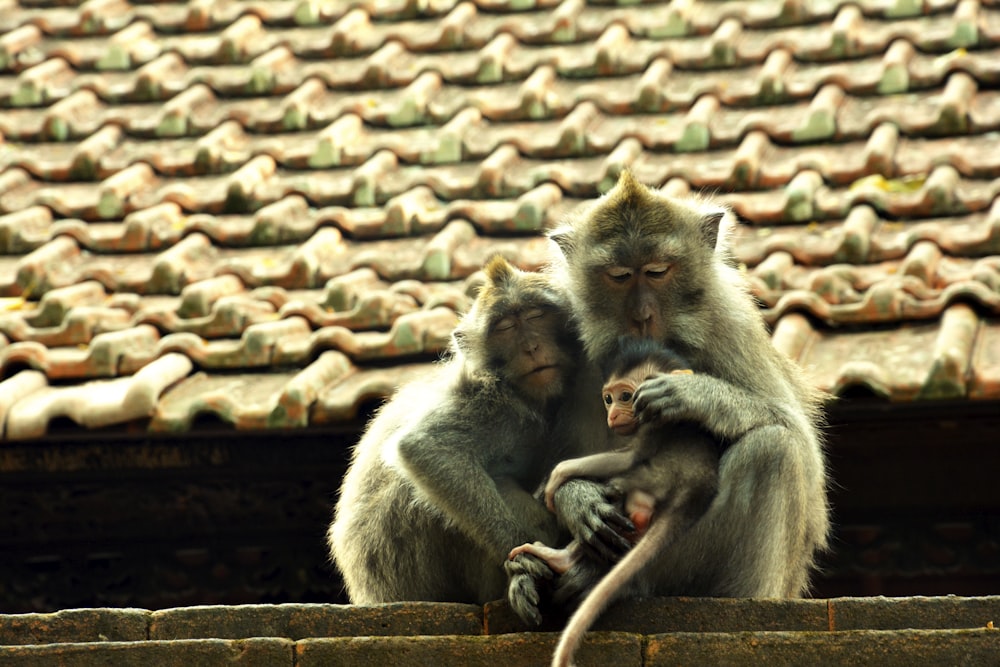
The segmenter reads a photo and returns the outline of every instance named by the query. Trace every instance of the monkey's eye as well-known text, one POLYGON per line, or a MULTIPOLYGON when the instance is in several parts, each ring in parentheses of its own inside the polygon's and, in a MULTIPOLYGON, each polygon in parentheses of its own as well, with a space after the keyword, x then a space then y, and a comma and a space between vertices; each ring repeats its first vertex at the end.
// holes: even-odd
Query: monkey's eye
POLYGON ((613 397, 610 393, 606 393, 603 397, 605 404, 609 406, 612 405, 613 401, 613 397))
POLYGON ((493 327, 493 332, 499 332, 508 331, 514 328, 515 324, 514 318, 510 317, 505 317, 498 321, 493 327))
POLYGON ((632 392, 627 391, 623 391, 619 396, 619 400, 624 403, 628 403, 632 401, 633 396, 632 392))
POLYGON ((531 309, 525 312, 523 316, 525 320, 534 320, 543 317, 546 313, 545 309, 538 308, 534 308, 536 309, 531 309))
POLYGON ((647 265, 644 270, 646 276, 653 279, 659 279, 665 277, 669 271, 671 265, 667 264, 655 264, 651 265, 647 265))
POLYGON ((623 283, 628 281, 632 276, 632 272, 630 269, 623 267, 613 267, 608 269, 607 274, 611 280, 617 283, 623 283))

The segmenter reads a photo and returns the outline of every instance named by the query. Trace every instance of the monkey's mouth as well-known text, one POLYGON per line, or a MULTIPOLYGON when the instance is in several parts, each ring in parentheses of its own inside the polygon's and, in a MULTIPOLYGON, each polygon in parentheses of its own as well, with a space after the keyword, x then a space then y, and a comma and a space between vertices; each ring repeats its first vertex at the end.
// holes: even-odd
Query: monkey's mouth
POLYGON ((556 365, 543 365, 532 369, 524 375, 524 378, 535 381, 550 381, 556 379, 560 373, 560 368, 556 365))
POLYGON ((617 435, 627 436, 634 434, 638 427, 638 423, 634 421, 624 424, 613 426, 612 429, 617 435))

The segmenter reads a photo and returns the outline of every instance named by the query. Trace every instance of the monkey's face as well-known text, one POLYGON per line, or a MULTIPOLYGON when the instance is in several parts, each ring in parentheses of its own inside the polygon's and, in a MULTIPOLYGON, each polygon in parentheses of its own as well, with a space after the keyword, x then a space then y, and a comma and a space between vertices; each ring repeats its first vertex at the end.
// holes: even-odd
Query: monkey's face
POLYGON ((669 198, 649 189, 624 174, 619 183, 580 218, 551 235, 565 259, 565 282, 570 289, 588 355, 597 360, 613 349, 615 340, 621 335, 652 339, 674 347, 681 347, 675 339, 689 334, 689 323, 703 307, 706 283, 715 261, 715 249, 721 215, 720 211, 706 211, 689 202, 669 198))
POLYGON ((634 414, 633 401, 637 384, 627 379, 618 379, 610 382, 602 389, 603 399, 607 412, 607 424, 617 435, 631 435, 639 427, 634 414))
POLYGON ((551 307, 531 306, 507 313, 492 326, 488 336, 487 346, 492 352, 493 363, 504 378, 530 399, 542 401, 559 396, 564 392, 566 378, 573 365, 573 349, 572 336, 566 316, 551 307))

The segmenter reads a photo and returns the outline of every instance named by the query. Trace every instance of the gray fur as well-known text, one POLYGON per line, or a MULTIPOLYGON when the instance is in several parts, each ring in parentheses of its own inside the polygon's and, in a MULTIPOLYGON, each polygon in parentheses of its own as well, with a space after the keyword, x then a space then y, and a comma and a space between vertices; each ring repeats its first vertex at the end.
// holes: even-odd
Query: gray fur
POLYGON ((440 364, 428 377, 402 389, 378 412, 355 449, 327 536, 331 556, 343 576, 351 603, 361 604, 413 600, 483 603, 503 597, 508 585, 504 567, 510 548, 529 540, 556 540, 559 532, 553 516, 532 495, 556 456, 552 446, 560 387, 572 386, 569 369, 579 366, 575 331, 569 325, 563 298, 544 277, 500 268, 456 330, 451 358, 440 364), (515 352, 492 349, 489 330, 500 318, 540 305, 553 312, 552 328, 544 330, 548 350, 564 372, 561 383, 543 386, 542 392, 556 392, 541 399, 508 377, 515 352))
MULTIPOLYGON (((669 262, 671 274, 656 290, 659 307, 655 314, 656 340, 685 356, 696 373, 692 376, 661 376, 642 385, 634 400, 639 418, 653 423, 698 422, 724 449, 719 465, 719 492, 701 520, 657 557, 631 591, 635 594, 792 598, 806 593, 817 552, 826 548, 829 525, 824 457, 821 444, 820 395, 805 382, 798 367, 773 347, 760 313, 733 259, 727 235, 735 221, 727 210, 719 226, 719 206, 700 201, 670 199, 639 184, 626 172, 613 190, 552 235, 559 252, 550 271, 569 291, 586 350, 593 363, 610 349, 617 335, 630 333, 630 313, 605 276, 611 266, 643 267, 651 262, 669 262)), ((618 545, 605 539, 613 506, 598 483, 577 479, 562 486, 554 497, 558 514, 571 533, 596 554, 613 554, 618 545)), ((575 421, 597 427, 603 415, 590 407, 580 409, 575 421)), ((593 583, 593 576, 578 582, 564 576, 559 585, 577 594, 593 583)))

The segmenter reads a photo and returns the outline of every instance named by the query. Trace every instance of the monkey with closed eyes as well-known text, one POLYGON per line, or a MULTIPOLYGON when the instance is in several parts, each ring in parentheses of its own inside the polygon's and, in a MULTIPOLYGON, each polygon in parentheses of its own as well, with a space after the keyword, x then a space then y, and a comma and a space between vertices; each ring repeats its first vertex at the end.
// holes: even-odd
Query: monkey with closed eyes
MULTIPOLYGON (((804 380, 800 368, 773 347, 760 312, 731 253, 729 233, 735 221, 728 210, 704 200, 671 198, 641 184, 627 170, 608 194, 590 204, 561 227, 550 232, 555 251, 550 274, 567 290, 589 362, 581 372, 578 397, 567 400, 578 406, 570 421, 577 427, 575 448, 582 453, 604 451, 614 446, 601 427, 604 414, 585 399, 598 386, 593 366, 611 351, 621 334, 649 339, 682 355, 691 365, 693 376, 661 374, 643 383, 633 400, 639 423, 660 424, 682 422, 696 423, 720 446, 719 491, 702 518, 681 535, 644 570, 638 582, 647 594, 734 597, 797 597, 806 592, 817 552, 826 547, 829 527, 825 465, 820 436, 821 395, 804 380)), ((592 556, 613 563, 632 546, 619 528, 627 520, 599 482, 574 478, 556 490, 553 501, 561 522, 592 556)), ((557 583, 564 600, 583 594, 602 575, 572 568, 557 583)), ((515 595, 510 601, 515 611, 529 604, 515 595)))
MULTIPOLYGON (((431 376, 401 389, 375 416, 353 452, 327 536, 332 559, 341 572, 352 604, 418 600, 481 603, 502 598, 507 590, 505 566, 510 549, 527 541, 553 541, 559 534, 554 516, 532 495, 552 463, 552 445, 562 396, 571 384, 581 353, 564 296, 545 275, 522 272, 498 257, 485 266, 485 281, 474 303, 454 332, 450 359, 437 365, 431 376)), ((542 576, 543 564, 526 562, 516 572, 542 576)), ((526 592, 529 615, 536 599, 526 592)))
MULTIPOLYGON (((560 462, 551 473, 544 490, 546 504, 551 509, 554 492, 569 479, 583 477, 607 480, 608 487, 624 499, 624 507, 639 536, 636 545, 600 579, 573 614, 561 636, 552 660, 553 667, 567 667, 588 628, 607 605, 626 592, 629 584, 681 533, 686 530, 704 514, 717 491, 718 475, 718 450, 715 441, 692 423, 668 424, 638 423, 634 415, 633 396, 643 382, 662 373, 691 374, 684 360, 651 340, 623 337, 614 356, 605 364, 607 380, 602 390, 609 429, 628 438, 624 448, 560 462)), ((509 555, 531 554, 543 560, 555 573, 564 574, 586 558, 577 541, 559 549, 537 542, 516 547, 509 555)))

